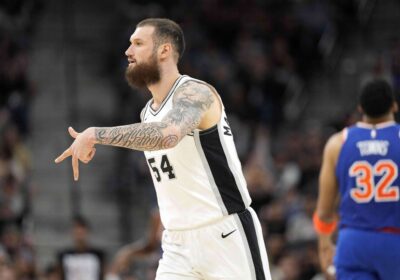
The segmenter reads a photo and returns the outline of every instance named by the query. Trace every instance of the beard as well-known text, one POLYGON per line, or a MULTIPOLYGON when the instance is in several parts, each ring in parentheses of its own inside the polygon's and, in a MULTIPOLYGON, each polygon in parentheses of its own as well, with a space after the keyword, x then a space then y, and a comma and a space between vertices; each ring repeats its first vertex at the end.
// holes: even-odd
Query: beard
POLYGON ((160 81, 161 78, 159 66, 155 54, 153 54, 147 62, 143 62, 136 65, 132 67, 128 66, 125 72, 125 77, 128 83, 131 87, 138 88, 145 88, 160 81))

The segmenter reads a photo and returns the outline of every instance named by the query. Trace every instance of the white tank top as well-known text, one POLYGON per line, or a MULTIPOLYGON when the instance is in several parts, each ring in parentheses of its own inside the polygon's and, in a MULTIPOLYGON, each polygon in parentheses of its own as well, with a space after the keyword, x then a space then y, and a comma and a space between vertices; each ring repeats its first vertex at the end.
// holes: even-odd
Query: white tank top
MULTIPOLYGON (((203 131, 196 129, 191 133, 185 136, 174 148, 156 151, 146 151, 145 155, 155 187, 162 223, 167 230, 178 230, 194 228, 211 223, 227 215, 243 211, 250 205, 251 201, 243 174, 241 165, 236 150, 231 130, 224 110, 222 110, 221 118, 215 126, 203 131)), ((147 103, 141 114, 142 123, 161 121, 171 109, 173 97, 177 88, 187 81, 194 81, 208 85, 202 81, 184 75, 179 77, 157 111, 151 109, 152 99, 147 103)))

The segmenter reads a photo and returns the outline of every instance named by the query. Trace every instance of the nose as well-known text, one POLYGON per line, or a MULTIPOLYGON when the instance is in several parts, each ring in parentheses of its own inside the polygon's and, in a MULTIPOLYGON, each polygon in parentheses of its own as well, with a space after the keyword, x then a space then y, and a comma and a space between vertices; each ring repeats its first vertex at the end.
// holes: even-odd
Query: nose
POLYGON ((126 52, 125 50, 125 55, 128 57, 133 55, 132 44, 127 48, 126 52))

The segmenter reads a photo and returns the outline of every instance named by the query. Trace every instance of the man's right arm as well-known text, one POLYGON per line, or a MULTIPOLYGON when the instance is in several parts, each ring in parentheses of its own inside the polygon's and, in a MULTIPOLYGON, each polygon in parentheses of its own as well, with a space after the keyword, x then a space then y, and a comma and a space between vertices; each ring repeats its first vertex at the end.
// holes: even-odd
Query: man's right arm
MULTIPOLYGON (((317 218, 324 223, 329 224, 335 222, 336 216, 337 216, 336 209, 338 197, 338 185, 336 175, 336 165, 342 145, 342 133, 337 133, 330 138, 325 146, 319 180, 319 192, 316 212, 317 218)), ((318 237, 319 253, 320 261, 323 272, 330 274, 328 268, 332 267, 333 259, 335 252, 335 248, 332 241, 332 234, 325 234, 319 233, 318 237)))
POLYGON ((338 185, 336 175, 336 167, 337 161, 342 145, 342 133, 337 133, 330 138, 327 143, 324 150, 321 169, 319 179, 319 192, 317 206, 317 214, 322 221, 326 222, 330 222, 335 219, 336 209, 336 203, 338 192, 338 185))

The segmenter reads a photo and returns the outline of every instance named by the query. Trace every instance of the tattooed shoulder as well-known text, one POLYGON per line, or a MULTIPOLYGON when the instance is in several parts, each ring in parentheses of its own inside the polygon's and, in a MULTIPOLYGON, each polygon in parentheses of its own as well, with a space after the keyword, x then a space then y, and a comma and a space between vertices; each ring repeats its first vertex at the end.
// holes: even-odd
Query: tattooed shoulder
POLYGON ((196 108, 202 111, 205 111, 209 109, 214 101, 215 97, 209 85, 194 81, 188 81, 180 86, 176 91, 174 97, 173 101, 174 105, 176 105, 196 109, 196 108))

